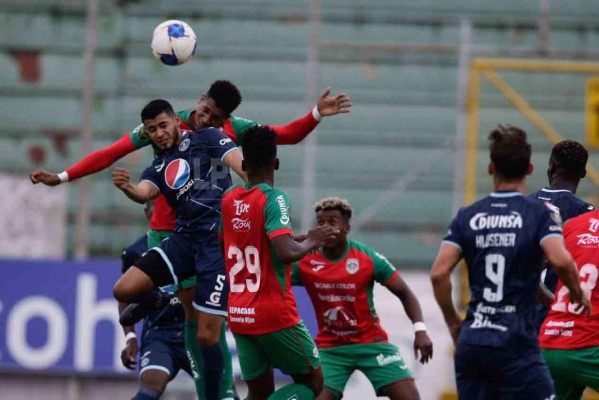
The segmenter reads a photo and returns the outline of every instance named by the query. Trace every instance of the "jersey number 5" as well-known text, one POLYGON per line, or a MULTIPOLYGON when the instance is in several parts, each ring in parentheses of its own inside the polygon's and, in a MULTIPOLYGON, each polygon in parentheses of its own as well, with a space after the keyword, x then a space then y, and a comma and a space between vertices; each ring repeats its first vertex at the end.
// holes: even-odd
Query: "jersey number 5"
MULTIPOLYGON (((590 263, 582 266, 579 272, 580 281, 580 285, 584 293, 590 298, 592 290, 595 288, 599 274, 598 267, 590 263)), ((566 286, 562 286, 557 294, 557 301, 551 306, 552 310, 560 312, 569 312, 575 314, 579 314, 583 312, 582 308, 577 311, 578 304, 567 301, 565 296, 570 292, 566 286)))
POLYGON ((243 251, 236 246, 233 245, 229 247, 227 257, 232 260, 234 257, 236 262, 229 272, 230 292, 238 293, 243 292, 246 288, 250 292, 257 292, 260 285, 260 261, 258 249, 253 246, 247 246, 243 251), (255 280, 245 278, 245 282, 235 283, 235 276, 242 272, 247 267, 249 274, 255 275, 255 280))

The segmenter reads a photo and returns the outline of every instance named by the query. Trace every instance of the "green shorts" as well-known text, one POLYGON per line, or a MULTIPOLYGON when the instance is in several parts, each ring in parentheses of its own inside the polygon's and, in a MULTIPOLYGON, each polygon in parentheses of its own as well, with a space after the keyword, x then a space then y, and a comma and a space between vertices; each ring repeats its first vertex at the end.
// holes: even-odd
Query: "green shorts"
MULTIPOLYGON (((155 230, 151 229, 147 231, 147 245, 148 249, 158 246, 161 242, 169 237, 172 233, 172 231, 164 230, 155 230)), ((195 275, 182 281, 179 286, 172 285, 171 288, 173 292, 177 292, 180 288, 185 289, 196 285, 196 280, 195 275)))
POLYGON ((323 368, 325 388, 340 399, 347 382, 354 371, 359 370, 367 377, 373 386, 378 396, 382 396, 389 385, 397 381, 408 379, 413 379, 413 375, 404 362, 396 346, 389 343, 370 343, 364 344, 346 345, 319 349, 323 368))
POLYGON ((262 335, 246 335, 234 334, 242 376, 245 381, 256 379, 268 371, 271 367, 280 369, 283 373, 291 376, 307 374, 312 369, 317 368, 320 364, 317 348, 310 334, 301 320, 297 325, 285 329, 262 335))
POLYGON ((554 382, 556 396, 556 400, 580 400, 585 387, 589 387, 596 391, 599 391, 599 347, 584 348, 571 350, 541 349, 542 354, 548 366, 554 382))

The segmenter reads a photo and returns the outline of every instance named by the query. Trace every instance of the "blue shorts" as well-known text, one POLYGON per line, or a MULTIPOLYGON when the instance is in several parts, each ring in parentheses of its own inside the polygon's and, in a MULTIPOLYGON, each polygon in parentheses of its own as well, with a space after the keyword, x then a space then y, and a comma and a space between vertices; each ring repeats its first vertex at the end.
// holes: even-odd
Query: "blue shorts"
POLYGON ((459 400, 494 400, 498 399, 515 400, 550 400, 554 394, 553 383, 548 368, 541 356, 539 348, 522 351, 521 349, 516 351, 507 349, 458 343, 455 356, 455 367, 458 395, 459 400))
POLYGON ((174 378, 180 370, 183 370, 192 376, 192 372, 186 351, 184 341, 180 341, 162 340, 156 337, 147 338, 143 337, 140 355, 140 377, 146 370, 161 370, 168 374, 170 380, 174 378))
POLYGON ((138 238, 135 242, 124 248, 121 256, 122 262, 122 271, 123 273, 133 265, 134 265, 136 261, 142 257, 144 253, 148 251, 147 240, 147 235, 143 235, 142 237, 138 238))
POLYGON ((197 234, 183 234, 175 232, 169 238, 162 241, 158 247, 153 247, 150 251, 158 252, 170 274, 171 280, 168 284, 179 285, 182 280, 196 276, 196 286, 193 304, 197 310, 212 314, 227 316, 227 305, 229 286, 226 279, 224 259, 220 247, 217 231, 208 231, 197 234))

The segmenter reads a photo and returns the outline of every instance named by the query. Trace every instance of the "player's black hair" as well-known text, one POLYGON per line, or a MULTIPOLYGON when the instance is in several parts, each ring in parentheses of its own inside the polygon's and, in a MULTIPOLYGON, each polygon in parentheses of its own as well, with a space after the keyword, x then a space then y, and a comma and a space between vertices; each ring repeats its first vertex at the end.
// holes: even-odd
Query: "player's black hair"
POLYGON ((526 132, 519 128, 512 126, 504 126, 500 125, 489 134, 489 141, 490 157, 495 167, 496 172, 502 177, 509 180, 518 179, 525 177, 529 167, 531 156, 531 146, 527 141, 527 137, 526 132))
POLYGON ((207 96, 213 99, 217 107, 229 115, 240 105, 242 98, 238 88, 233 83, 228 80, 216 80, 210 87, 207 93, 207 96))
POLYGON ((353 212, 351 205, 348 200, 335 197, 328 197, 320 200, 315 204, 314 209, 316 213, 323 211, 334 210, 339 211, 342 216, 348 221, 351 219, 353 212))
POLYGON ((584 176, 586 165, 588 158, 588 150, 581 144, 572 140, 565 140, 556 144, 553 148, 550 157, 559 172, 558 173, 565 175, 566 178, 579 179, 584 176))
POLYGON ((267 126, 255 126, 247 130, 243 136, 241 145, 245 163, 250 168, 261 168, 269 166, 277 157, 277 148, 275 140, 276 134, 272 129, 267 126))
POLYGON ((141 114, 141 118, 142 122, 148 119, 152 119, 164 112, 171 117, 175 115, 174 109, 168 101, 161 99, 157 99, 150 102, 142 109, 141 114))

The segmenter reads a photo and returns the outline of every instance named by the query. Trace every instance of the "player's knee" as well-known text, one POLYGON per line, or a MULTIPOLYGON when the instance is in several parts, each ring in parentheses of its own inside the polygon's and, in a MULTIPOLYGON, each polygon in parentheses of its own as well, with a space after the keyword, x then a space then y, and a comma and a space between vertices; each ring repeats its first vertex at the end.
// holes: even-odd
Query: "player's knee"
POLYGON ((205 347, 211 346, 217 344, 220 339, 220 327, 219 330, 213 329, 199 329, 197 336, 197 341, 200 346, 205 347))
POLYGON ((115 285, 113 289, 113 295, 116 300, 121 302, 125 302, 129 299, 129 294, 126 286, 120 279, 115 285))
POLYGON ((164 371, 158 370, 146 370, 141 376, 140 381, 141 385, 141 389, 145 391, 150 391, 156 393, 160 397, 166 388, 168 382, 169 376, 164 371))

